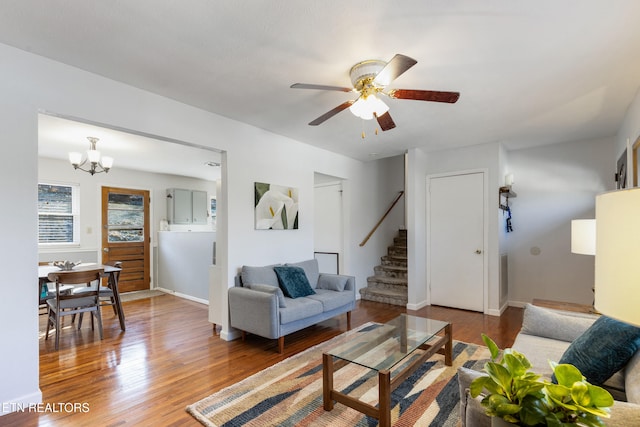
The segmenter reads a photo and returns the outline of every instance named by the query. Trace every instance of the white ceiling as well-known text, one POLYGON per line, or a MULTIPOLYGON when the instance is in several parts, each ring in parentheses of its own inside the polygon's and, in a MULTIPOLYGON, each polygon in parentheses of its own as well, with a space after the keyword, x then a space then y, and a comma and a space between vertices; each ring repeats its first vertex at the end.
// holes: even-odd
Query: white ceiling
POLYGON ((164 96, 322 148, 364 160, 398 154, 413 146, 433 150, 499 141, 513 148, 615 135, 640 83, 640 0, 542 0, 533 1, 491 0, 327 1, 243 0, 228 1, 192 0, 181 2, 150 0, 111 2, 95 0, 5 0, 0 7, 0 41, 164 96), (388 100, 397 128, 375 135, 373 121, 364 122, 345 110, 316 128, 307 123, 355 95, 350 93, 289 89, 294 82, 349 86, 349 67, 364 59, 390 59, 398 52, 417 59, 418 63, 395 81, 392 88, 458 91, 462 94, 456 105, 404 100, 388 100), (359 137, 364 127, 367 138, 359 137))
POLYGON ((68 160, 68 152, 79 152, 84 153, 91 147, 87 137, 100 138, 95 147, 102 155, 114 158, 113 172, 119 169, 129 169, 191 177, 211 181, 219 179, 221 175, 220 166, 214 167, 205 164, 209 162, 220 164, 221 158, 220 153, 209 149, 199 148, 182 141, 173 141, 116 129, 40 113, 38 120, 39 156, 68 160))

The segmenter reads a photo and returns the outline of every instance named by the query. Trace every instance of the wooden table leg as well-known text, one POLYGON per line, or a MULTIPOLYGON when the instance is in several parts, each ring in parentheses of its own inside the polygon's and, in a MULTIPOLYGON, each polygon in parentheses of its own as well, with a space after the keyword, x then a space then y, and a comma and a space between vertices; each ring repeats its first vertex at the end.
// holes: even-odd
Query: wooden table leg
POLYGON ((379 411, 379 427, 391 427, 391 417, 390 413, 391 409, 391 396, 390 375, 390 371, 384 370, 379 372, 379 403, 378 407, 379 411))
POLYGON ((115 272, 111 272, 108 279, 110 281, 116 307, 120 325, 122 331, 126 331, 125 323, 125 319, 121 301, 119 293, 117 280, 115 272))
POLYGON ((333 389, 333 356, 323 353, 323 406, 326 411, 330 411, 334 408, 334 403, 331 397, 331 392, 333 389))
POLYGON ((445 328, 445 333, 447 337, 447 340, 445 344, 445 364, 448 366, 452 366, 452 325, 450 322, 445 328))

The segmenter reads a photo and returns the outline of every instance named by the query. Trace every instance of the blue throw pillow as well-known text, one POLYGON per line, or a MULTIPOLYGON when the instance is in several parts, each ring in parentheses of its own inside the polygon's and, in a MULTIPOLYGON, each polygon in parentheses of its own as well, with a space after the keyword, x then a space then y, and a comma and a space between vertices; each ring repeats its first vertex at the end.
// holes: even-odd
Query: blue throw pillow
POLYGON ((278 278, 280 287, 285 295, 290 298, 297 298, 315 294, 314 290, 311 287, 303 269, 299 267, 282 266, 274 267, 273 268, 278 278))
POLYGON ((568 347, 559 362, 575 365, 592 385, 600 385, 625 366, 640 347, 640 328, 619 321, 606 316, 600 316, 591 326, 568 347))

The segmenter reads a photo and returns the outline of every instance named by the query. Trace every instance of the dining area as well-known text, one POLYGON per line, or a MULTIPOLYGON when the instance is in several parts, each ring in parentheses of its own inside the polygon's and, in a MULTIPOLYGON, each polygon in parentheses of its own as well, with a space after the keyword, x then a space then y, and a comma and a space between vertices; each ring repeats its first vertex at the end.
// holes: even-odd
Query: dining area
MULTIPOLYGON (((91 331, 89 336, 96 340, 103 340, 103 319, 112 311, 112 318, 118 322, 109 322, 110 327, 119 326, 121 331, 126 331, 125 316, 118 284, 122 269, 122 261, 112 261, 104 264, 61 261, 54 262, 41 262, 38 266, 38 300, 40 316, 46 316, 46 331, 42 339, 46 341, 54 334, 55 352, 60 349, 62 334, 82 334, 83 340, 86 333, 82 327, 85 313, 91 318, 87 319, 91 326, 91 331)), ((76 340, 65 339, 65 343, 72 345, 76 340)))

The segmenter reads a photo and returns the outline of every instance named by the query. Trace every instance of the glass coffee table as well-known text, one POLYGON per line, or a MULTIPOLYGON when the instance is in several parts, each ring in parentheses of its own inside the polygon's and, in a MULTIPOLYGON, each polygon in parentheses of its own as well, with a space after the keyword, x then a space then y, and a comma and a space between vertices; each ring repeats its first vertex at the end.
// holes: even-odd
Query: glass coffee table
POLYGON ((451 323, 403 314, 391 321, 366 332, 353 334, 349 342, 340 345, 323 354, 323 399, 324 409, 328 411, 332 410, 335 402, 341 403, 367 415, 379 419, 379 427, 388 427, 391 423, 391 392, 414 372, 419 366, 436 353, 445 355, 445 365, 452 366, 452 328, 451 323), (378 372, 379 403, 376 407, 352 397, 333 388, 333 378, 334 372, 350 363, 354 363, 378 372), (391 379, 391 370, 400 365, 402 361, 406 365, 393 374, 395 378, 391 379))

